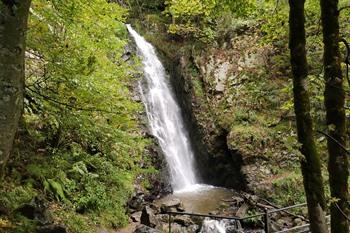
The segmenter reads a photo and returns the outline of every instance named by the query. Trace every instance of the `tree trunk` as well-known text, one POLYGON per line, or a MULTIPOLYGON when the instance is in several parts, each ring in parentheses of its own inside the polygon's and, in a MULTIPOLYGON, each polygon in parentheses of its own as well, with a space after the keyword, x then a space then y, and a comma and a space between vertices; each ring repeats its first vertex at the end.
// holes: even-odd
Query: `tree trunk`
MULTIPOLYGON (((343 87, 343 80, 341 66, 341 57, 339 49, 339 23, 338 18, 339 14, 338 9, 338 0, 321 0, 321 6, 323 33, 324 51, 324 58, 325 98, 326 116, 329 133, 333 138, 346 147, 346 119, 344 106, 345 102, 345 95, 343 87)), ((344 216, 338 208, 340 208, 348 217, 350 214, 348 200, 348 181, 349 171, 347 155, 344 150, 335 143, 332 139, 328 138, 328 146, 329 160, 328 165, 330 189, 333 200, 331 204, 331 229, 332 233, 349 233, 349 224, 344 216)))
POLYGON ((30 4, 30 0, 22 0, 18 1, 14 0, 1 0, 0 3, 0 177, 2 177, 5 166, 11 152, 14 138, 18 126, 18 122, 22 112, 23 104, 24 80, 24 73, 25 37, 27 26, 27 22, 30 4))
POLYGON ((321 165, 314 139, 313 124, 310 112, 310 102, 307 87, 307 79, 308 71, 305 44, 306 44, 305 31, 305 25, 304 6, 305 0, 289 0, 290 10, 289 22, 290 30, 290 40, 289 44, 293 77, 294 108, 295 110, 297 125, 298 140, 301 145, 301 152, 304 156, 301 162, 301 166, 305 191, 307 200, 311 232, 316 233, 324 233, 328 231, 325 219, 325 202, 321 170, 321 165))

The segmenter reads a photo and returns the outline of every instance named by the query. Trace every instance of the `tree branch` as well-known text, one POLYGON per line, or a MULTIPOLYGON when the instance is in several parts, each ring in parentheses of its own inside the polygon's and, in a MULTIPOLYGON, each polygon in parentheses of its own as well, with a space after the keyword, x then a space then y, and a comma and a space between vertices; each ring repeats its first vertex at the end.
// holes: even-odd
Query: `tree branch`
POLYGON ((29 87, 27 87, 25 88, 43 98, 44 100, 58 104, 66 107, 74 109, 80 111, 98 112, 114 114, 119 114, 119 113, 106 110, 94 108, 84 108, 75 106, 68 103, 65 103, 52 98, 48 96, 44 95, 37 91, 29 87))
POLYGON ((350 218, 348 218, 346 214, 344 212, 339 206, 336 202, 335 205, 340 213, 341 213, 346 220, 350 222, 350 218))
POLYGON ((348 9, 346 8, 350 8, 350 5, 346 5, 348 6, 344 6, 340 8, 339 7, 338 13, 339 13, 343 10, 348 9))
POLYGON ((343 149, 346 153, 350 155, 350 151, 343 145, 337 140, 333 137, 326 133, 319 130, 315 131, 327 137, 337 144, 337 145, 343 149))

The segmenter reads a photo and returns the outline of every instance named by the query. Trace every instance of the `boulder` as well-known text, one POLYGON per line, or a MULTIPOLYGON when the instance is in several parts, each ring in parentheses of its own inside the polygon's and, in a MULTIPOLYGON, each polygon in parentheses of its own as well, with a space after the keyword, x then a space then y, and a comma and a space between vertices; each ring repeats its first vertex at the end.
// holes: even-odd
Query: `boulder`
POLYGON ((166 213, 164 212, 175 211, 184 211, 183 205, 180 199, 176 198, 171 198, 173 199, 165 200, 161 205, 161 212, 166 213))
MULTIPOLYGON (((176 223, 172 223, 171 226, 171 232, 174 233, 196 233, 199 228, 197 225, 193 225, 193 228, 192 226, 186 227, 181 226, 181 225, 176 223)), ((167 224, 163 226, 163 232, 168 232, 169 230, 169 225, 167 224)))
POLYGON ((141 226, 137 227, 133 233, 161 233, 161 231, 155 229, 144 225, 139 225, 141 226))
POLYGON ((134 222, 140 222, 141 220, 142 211, 136 211, 138 212, 134 212, 134 213, 130 215, 131 220, 134 222))
POLYGON ((136 193, 128 202, 128 204, 129 208, 133 209, 137 211, 141 211, 141 210, 143 206, 145 201, 144 198, 144 193, 143 193, 139 192, 141 193, 136 193))
POLYGON ((169 220, 169 215, 167 214, 157 214, 156 216, 160 223, 161 222, 168 224, 169 220))
POLYGON ((200 228, 199 225, 194 224, 189 226, 185 229, 187 229, 187 233, 197 233, 198 232, 200 228))
POLYGON ((148 206, 145 206, 142 211, 141 218, 141 224, 151 227, 155 227, 155 226, 159 225, 159 222, 155 215, 154 211, 148 206))
POLYGON ((186 227, 194 224, 192 220, 189 216, 182 215, 178 215, 172 218, 172 220, 173 222, 177 223, 182 226, 186 226, 186 227))

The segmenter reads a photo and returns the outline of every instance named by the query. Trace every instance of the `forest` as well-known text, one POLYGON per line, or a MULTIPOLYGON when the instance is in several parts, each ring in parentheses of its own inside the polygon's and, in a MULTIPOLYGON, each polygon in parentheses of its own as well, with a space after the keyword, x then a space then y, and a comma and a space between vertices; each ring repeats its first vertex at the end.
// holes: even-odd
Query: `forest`
POLYGON ((350 97, 350 2, 346 0, 70 0, 0 0, 0 233, 178 233, 283 232, 350 233, 349 143, 350 97))

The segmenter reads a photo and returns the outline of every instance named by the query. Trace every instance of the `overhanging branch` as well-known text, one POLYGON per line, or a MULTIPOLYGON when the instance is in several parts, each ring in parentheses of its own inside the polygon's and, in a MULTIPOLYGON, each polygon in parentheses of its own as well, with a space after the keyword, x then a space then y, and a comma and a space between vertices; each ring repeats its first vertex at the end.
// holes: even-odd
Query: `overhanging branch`
POLYGON ((106 110, 95 108, 84 108, 69 104, 69 103, 62 102, 60 101, 45 95, 29 87, 27 87, 25 88, 32 92, 41 97, 45 100, 51 102, 64 106, 70 108, 80 111, 97 112, 107 113, 112 114, 119 114, 119 113, 106 110))

